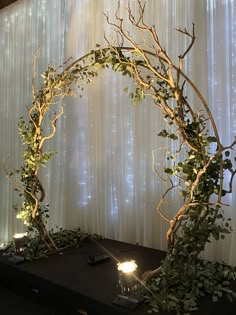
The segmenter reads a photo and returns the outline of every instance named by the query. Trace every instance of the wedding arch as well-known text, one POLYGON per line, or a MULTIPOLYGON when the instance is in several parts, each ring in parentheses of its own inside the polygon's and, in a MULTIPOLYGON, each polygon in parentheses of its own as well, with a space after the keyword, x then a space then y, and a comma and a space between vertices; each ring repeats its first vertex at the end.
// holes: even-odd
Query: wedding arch
POLYGON ((97 46, 94 50, 71 63, 69 59, 63 66, 56 69, 51 64, 42 75, 43 83, 39 88, 35 86, 35 81, 39 51, 35 54, 32 87, 33 103, 28 109, 28 119, 21 117, 19 123, 20 136, 24 147, 24 162, 20 169, 9 172, 5 166, 8 177, 14 184, 23 200, 16 216, 26 224, 28 231, 44 243, 48 251, 58 250, 58 244, 52 232, 47 230, 47 218, 49 214, 49 206, 43 204, 45 191, 40 179, 40 170, 52 157, 54 153, 44 151, 45 143, 53 137, 57 129, 57 122, 63 113, 62 99, 66 96, 72 96, 79 91, 83 92, 84 86, 99 76, 100 69, 110 68, 133 80, 135 87, 132 91, 128 91, 133 103, 139 103, 149 96, 166 122, 166 128, 159 133, 160 136, 176 143, 172 152, 165 151, 162 171, 156 168, 154 158, 152 167, 156 175, 168 184, 168 188, 157 205, 157 212, 168 224, 166 238, 168 250, 164 262, 154 270, 145 272, 142 281, 151 289, 144 294, 154 310, 175 310, 180 313, 195 310, 200 296, 207 293, 215 300, 226 294, 230 299, 235 295, 229 287, 231 280, 236 278, 236 273, 234 268, 221 263, 214 263, 202 260, 198 257, 207 243, 214 239, 222 239, 231 231, 230 218, 224 218, 224 196, 231 193, 235 171, 233 164, 232 150, 236 144, 236 140, 226 146, 221 143, 216 124, 207 103, 193 82, 183 71, 184 61, 195 42, 194 24, 190 33, 187 29, 177 29, 180 34, 189 38, 189 45, 178 57, 178 64, 174 63, 160 42, 154 26, 149 27, 144 20, 145 6, 139 0, 139 14, 135 16, 128 5, 128 18, 138 37, 134 37, 125 30, 123 20, 119 15, 119 5, 116 14, 116 22, 111 22, 108 15, 105 15, 107 22, 115 31, 118 39, 114 42, 106 37, 107 47, 97 46), (170 196, 173 191, 177 191, 183 203, 172 218, 165 213, 165 206, 172 202, 170 196), (198 106, 189 102, 186 92, 187 86, 193 90, 198 99, 198 106), (225 185, 225 178, 229 179, 225 185))

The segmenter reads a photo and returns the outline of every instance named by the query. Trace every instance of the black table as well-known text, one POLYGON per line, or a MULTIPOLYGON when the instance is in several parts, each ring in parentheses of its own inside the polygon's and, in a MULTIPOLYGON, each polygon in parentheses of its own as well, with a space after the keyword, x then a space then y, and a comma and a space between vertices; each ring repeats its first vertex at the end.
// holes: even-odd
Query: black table
MULTIPOLYGON (((5 257, 0 257, 0 278, 2 283, 18 292, 39 302, 49 305, 53 308, 58 310, 56 314, 68 315, 75 314, 87 314, 112 315, 125 314, 142 315, 147 314, 148 308, 146 304, 142 303, 133 311, 121 308, 113 304, 114 299, 118 296, 118 280, 117 263, 127 260, 135 260, 138 266, 138 271, 140 275, 145 271, 157 267, 165 256, 165 252, 160 251, 140 246, 112 240, 104 239, 104 240, 84 242, 80 248, 71 248, 51 255, 47 258, 19 264, 13 264, 5 257), (94 266, 88 265, 88 255, 108 254, 110 259, 100 264, 94 266)), ((206 298, 200 304, 199 311, 192 313, 201 315, 236 314, 236 304, 223 301, 215 303, 206 298)), ((159 315, 170 314, 165 312, 160 312, 159 315)))

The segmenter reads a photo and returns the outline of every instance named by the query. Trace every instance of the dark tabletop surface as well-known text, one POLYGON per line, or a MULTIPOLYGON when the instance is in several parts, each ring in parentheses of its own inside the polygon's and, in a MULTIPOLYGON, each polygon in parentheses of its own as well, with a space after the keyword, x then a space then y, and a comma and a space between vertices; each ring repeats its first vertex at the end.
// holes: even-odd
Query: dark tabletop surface
MULTIPOLYGON (((44 291, 44 287, 47 283, 54 286, 49 291, 45 291, 45 296, 57 298, 58 287, 68 290, 67 297, 63 296, 65 300, 69 297, 83 301, 85 309, 110 309, 107 314, 128 314, 139 315, 147 314, 148 307, 143 303, 137 307, 134 311, 125 311, 111 304, 118 295, 118 278, 117 263, 129 260, 135 260, 138 266, 138 275, 142 275, 144 271, 156 268, 165 256, 165 252, 140 246, 112 240, 104 239, 104 240, 84 242, 79 248, 70 248, 49 256, 48 258, 41 259, 16 265, 6 260, 6 258, 0 257, 0 263, 4 263, 7 267, 11 268, 3 275, 0 268, 0 277, 7 279, 7 272, 12 275, 17 272, 30 276, 34 280, 31 289, 35 291, 44 291), (100 264, 94 266, 88 265, 88 256, 107 254, 111 258, 100 264)), ((199 311, 192 313, 194 315, 211 315, 226 314, 231 315, 236 314, 236 303, 226 304, 224 300, 217 303, 213 303, 207 298, 202 300, 199 311)), ((58 295, 58 305, 63 302, 58 295)), ((160 312, 159 315, 169 314, 171 313, 160 312)), ((89 315, 94 313, 88 311, 89 315)))

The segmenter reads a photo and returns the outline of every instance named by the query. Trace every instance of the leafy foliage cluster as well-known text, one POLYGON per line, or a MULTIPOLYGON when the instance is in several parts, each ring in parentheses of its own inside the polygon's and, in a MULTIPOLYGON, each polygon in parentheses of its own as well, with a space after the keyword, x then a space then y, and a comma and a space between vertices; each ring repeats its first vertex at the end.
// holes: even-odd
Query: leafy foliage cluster
MULTIPOLYGON (((58 231, 54 231, 53 229, 47 232, 51 235, 50 236, 57 248, 53 250, 49 250, 44 241, 43 242, 38 233, 34 234, 30 232, 27 236, 24 248, 23 248, 21 253, 17 253, 20 255, 26 260, 33 260, 43 258, 47 258, 49 255, 57 253, 60 251, 64 250, 69 247, 79 248, 82 242, 101 239, 101 236, 94 234, 92 235, 83 231, 79 228, 72 230, 64 229, 60 228, 58 231)), ((4 250, 3 255, 7 256, 11 256, 15 254, 15 246, 14 242, 10 242, 4 250)))
POLYGON ((213 302, 217 302, 218 300, 223 298, 230 302, 235 302, 236 294, 230 287, 232 281, 236 279, 236 271, 234 267, 231 267, 223 263, 215 263, 198 259, 198 260, 193 263, 187 262, 183 265, 178 267, 181 273, 177 274, 176 270, 177 270, 176 264, 172 264, 174 269, 171 270, 164 267, 162 273, 157 277, 149 280, 148 286, 152 294, 147 294, 147 290, 143 290, 143 294, 146 295, 146 300, 151 307, 149 313, 163 311, 173 312, 179 315, 188 315, 192 312, 198 310, 200 301, 207 297, 211 297, 213 302))

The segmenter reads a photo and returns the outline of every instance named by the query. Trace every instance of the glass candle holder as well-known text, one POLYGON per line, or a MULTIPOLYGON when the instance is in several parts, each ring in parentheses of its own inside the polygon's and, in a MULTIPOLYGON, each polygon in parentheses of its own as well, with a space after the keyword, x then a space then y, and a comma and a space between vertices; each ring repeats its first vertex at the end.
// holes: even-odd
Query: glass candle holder
POLYGON ((25 249, 25 248, 27 244, 27 233, 17 233, 13 236, 14 242, 15 251, 16 255, 22 254, 25 249))
POLYGON ((118 284, 119 290, 121 295, 127 296, 133 294, 137 289, 137 265, 134 260, 130 260, 132 261, 128 261, 121 263, 118 264, 118 284))

